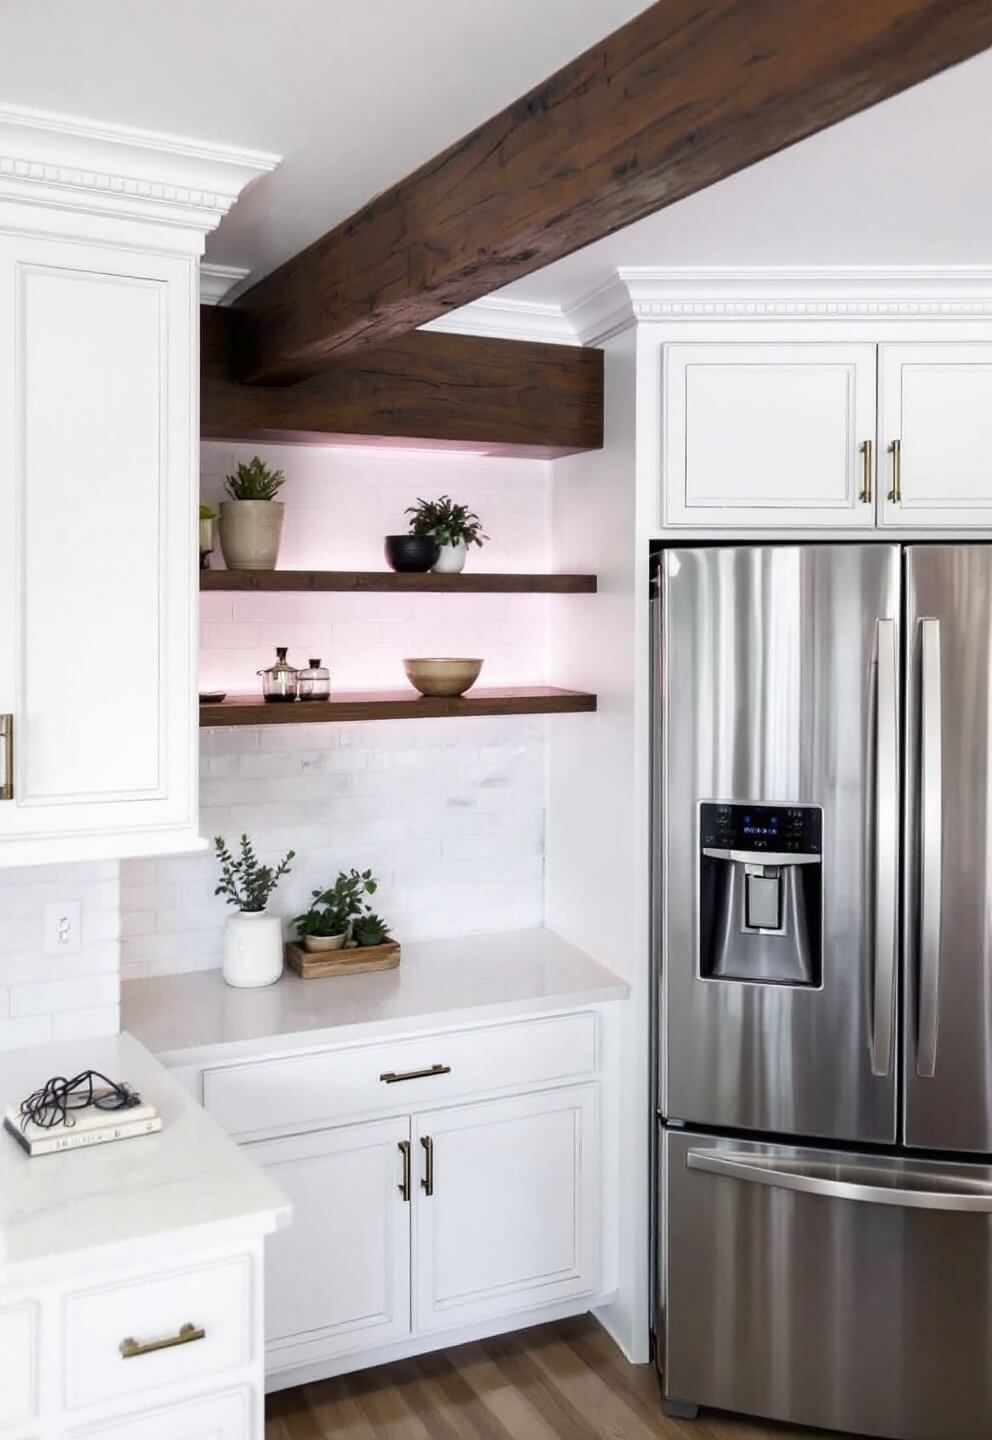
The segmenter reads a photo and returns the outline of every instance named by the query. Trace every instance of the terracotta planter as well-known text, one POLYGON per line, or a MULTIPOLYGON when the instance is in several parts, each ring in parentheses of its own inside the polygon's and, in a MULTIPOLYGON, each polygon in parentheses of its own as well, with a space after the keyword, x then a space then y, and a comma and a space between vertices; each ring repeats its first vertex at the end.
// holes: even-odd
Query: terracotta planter
POLYGON ((220 503, 219 536, 225 562, 229 569, 244 570, 272 570, 276 567, 283 523, 284 505, 279 501, 229 500, 220 503))
POLYGON ((324 936, 306 935, 303 942, 305 950, 311 953, 319 953, 342 949, 347 939, 347 930, 337 935, 331 936, 324 936))
POLYGON ((463 541, 453 545, 440 544, 438 556, 432 567, 433 573, 460 573, 464 568, 467 557, 467 546, 463 541))
POLYGON ((228 918, 225 933, 223 965, 223 975, 226 982, 234 988, 256 988, 270 985, 279 980, 283 971, 283 952, 282 925, 279 917, 265 912, 241 912, 228 918))

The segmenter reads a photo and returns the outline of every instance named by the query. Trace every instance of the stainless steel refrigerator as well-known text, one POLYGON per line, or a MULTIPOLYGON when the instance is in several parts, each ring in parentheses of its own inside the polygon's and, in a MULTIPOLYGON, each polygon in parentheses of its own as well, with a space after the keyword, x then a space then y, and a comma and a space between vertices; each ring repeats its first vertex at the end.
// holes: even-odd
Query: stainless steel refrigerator
POLYGON ((844 545, 675 548, 662 552, 655 610, 657 824, 655 829, 658 1137, 656 1338, 666 1409, 679 1415, 709 1406, 800 1424, 913 1440, 986 1440, 992 1432, 992 545, 844 545))

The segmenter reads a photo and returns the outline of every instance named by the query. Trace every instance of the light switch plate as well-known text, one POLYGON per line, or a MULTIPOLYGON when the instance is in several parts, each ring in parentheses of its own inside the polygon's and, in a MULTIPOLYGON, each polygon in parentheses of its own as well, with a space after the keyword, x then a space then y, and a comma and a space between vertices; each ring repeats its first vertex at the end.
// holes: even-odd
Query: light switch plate
POLYGON ((76 900, 46 903, 44 914, 45 956, 62 957, 78 954, 81 948, 81 902, 76 900))

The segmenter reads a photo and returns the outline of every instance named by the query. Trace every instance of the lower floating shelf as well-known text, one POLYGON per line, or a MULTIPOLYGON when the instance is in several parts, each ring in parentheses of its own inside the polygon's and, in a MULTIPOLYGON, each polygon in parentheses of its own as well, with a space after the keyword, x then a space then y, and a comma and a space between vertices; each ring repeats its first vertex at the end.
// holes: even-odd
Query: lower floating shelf
POLYGON ((462 697, 422 697, 413 690, 337 692, 327 701, 280 703, 266 703, 253 696, 232 696, 219 703, 200 703, 200 727, 255 726, 282 724, 351 722, 377 720, 588 712, 596 710, 597 699, 594 694, 550 687, 475 688, 462 697))

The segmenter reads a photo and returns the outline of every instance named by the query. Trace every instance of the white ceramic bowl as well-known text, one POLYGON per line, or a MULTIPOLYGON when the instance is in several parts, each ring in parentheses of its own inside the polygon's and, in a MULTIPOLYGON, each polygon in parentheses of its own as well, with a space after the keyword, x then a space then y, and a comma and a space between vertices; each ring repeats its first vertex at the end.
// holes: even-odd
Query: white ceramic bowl
POLYGON ((407 677, 412 685, 425 697, 458 697, 465 693, 477 680, 484 660, 473 658, 439 658, 408 658, 403 663, 407 677))

